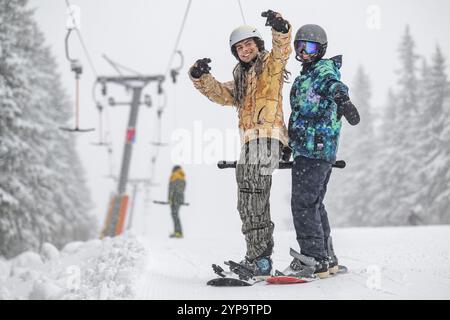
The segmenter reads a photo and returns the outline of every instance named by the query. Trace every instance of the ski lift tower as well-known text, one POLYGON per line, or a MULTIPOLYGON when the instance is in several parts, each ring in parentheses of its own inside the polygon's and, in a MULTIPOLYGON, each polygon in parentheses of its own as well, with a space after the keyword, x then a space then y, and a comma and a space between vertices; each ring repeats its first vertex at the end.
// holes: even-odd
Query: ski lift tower
POLYGON ((152 82, 158 82, 158 89, 160 90, 162 82, 166 79, 164 75, 155 75, 151 76, 103 76, 96 78, 101 84, 114 83, 132 89, 132 99, 131 103, 119 103, 122 105, 130 105, 130 112, 127 130, 126 129, 125 143, 120 174, 117 189, 117 193, 111 197, 104 228, 101 237, 108 236, 112 237, 120 234, 123 232, 128 202, 128 196, 126 193, 126 188, 128 180, 129 169, 132 155, 132 147, 135 139, 136 131, 136 126, 139 108, 141 104, 141 95, 144 87, 152 82))

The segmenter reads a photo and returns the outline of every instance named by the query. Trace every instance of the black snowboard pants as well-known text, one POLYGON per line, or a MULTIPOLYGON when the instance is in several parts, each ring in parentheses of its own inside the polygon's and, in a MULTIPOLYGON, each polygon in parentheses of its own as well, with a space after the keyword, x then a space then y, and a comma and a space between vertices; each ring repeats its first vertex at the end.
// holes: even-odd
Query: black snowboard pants
POLYGON ((322 260, 328 257, 327 242, 331 232, 327 212, 323 203, 332 169, 332 165, 326 161, 299 156, 294 159, 292 171, 292 188, 291 209, 297 238, 302 254, 322 260))

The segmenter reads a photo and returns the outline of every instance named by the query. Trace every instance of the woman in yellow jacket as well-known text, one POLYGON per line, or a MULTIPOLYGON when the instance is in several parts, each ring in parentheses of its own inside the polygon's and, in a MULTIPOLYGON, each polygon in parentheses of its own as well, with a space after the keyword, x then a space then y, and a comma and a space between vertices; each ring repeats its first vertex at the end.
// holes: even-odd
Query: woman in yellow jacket
POLYGON ((174 227, 174 232, 169 236, 176 238, 182 238, 183 234, 182 230, 181 223, 179 216, 179 210, 181 206, 184 202, 184 193, 186 185, 184 169, 177 165, 173 167, 169 183, 168 201, 171 209, 171 214, 173 219, 174 227))
POLYGON ((272 48, 270 52, 265 50, 264 42, 258 30, 250 26, 241 26, 232 32, 230 38, 231 51, 238 61, 233 71, 233 81, 222 83, 216 80, 209 72, 210 68, 208 64, 211 60, 206 58, 198 60, 190 69, 189 75, 196 89, 212 101, 221 105, 236 106, 238 113, 242 148, 240 157, 236 170, 236 176, 238 187, 238 209, 242 223, 242 231, 245 237, 247 248, 245 259, 240 263, 253 270, 255 276, 267 276, 271 274, 272 268, 271 254, 274 245, 273 236, 274 225, 270 217, 270 205, 269 200, 271 184, 271 174, 277 165, 284 150, 289 150, 287 132, 284 122, 282 106, 282 88, 288 74, 285 67, 290 54, 291 26, 279 13, 272 13, 267 22, 272 28, 272 48))

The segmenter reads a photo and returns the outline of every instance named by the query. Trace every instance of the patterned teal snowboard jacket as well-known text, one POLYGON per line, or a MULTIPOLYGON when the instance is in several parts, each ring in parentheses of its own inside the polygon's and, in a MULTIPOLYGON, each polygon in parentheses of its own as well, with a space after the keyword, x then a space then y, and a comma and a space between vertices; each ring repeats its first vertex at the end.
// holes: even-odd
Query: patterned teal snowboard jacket
POLYGON ((301 73, 294 81, 290 94, 290 102, 292 111, 290 116, 288 129, 289 133, 289 144, 293 151, 294 158, 298 156, 303 156, 308 158, 319 159, 332 163, 336 162, 336 155, 338 147, 340 131, 342 124, 340 120, 337 120, 337 106, 333 98, 339 92, 343 92, 348 93, 348 87, 340 81, 340 68, 342 64, 342 56, 337 56, 330 59, 322 59, 312 65, 301 73))

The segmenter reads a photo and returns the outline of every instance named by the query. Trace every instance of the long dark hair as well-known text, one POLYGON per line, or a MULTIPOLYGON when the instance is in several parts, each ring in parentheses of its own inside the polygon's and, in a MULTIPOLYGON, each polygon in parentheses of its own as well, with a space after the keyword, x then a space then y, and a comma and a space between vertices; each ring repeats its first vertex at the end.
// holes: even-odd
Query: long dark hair
MULTIPOLYGON (((243 105, 247 88, 247 76, 246 72, 255 64, 255 72, 258 77, 263 71, 263 62, 265 55, 269 53, 265 49, 264 41, 257 37, 251 38, 254 40, 258 48, 259 52, 255 59, 248 63, 241 61, 237 53, 235 45, 233 45, 231 49, 232 53, 236 58, 239 62, 235 67, 233 71, 234 85, 234 104, 238 109, 243 105)), ((284 68, 283 74, 284 82, 287 82, 291 73, 284 68)))

